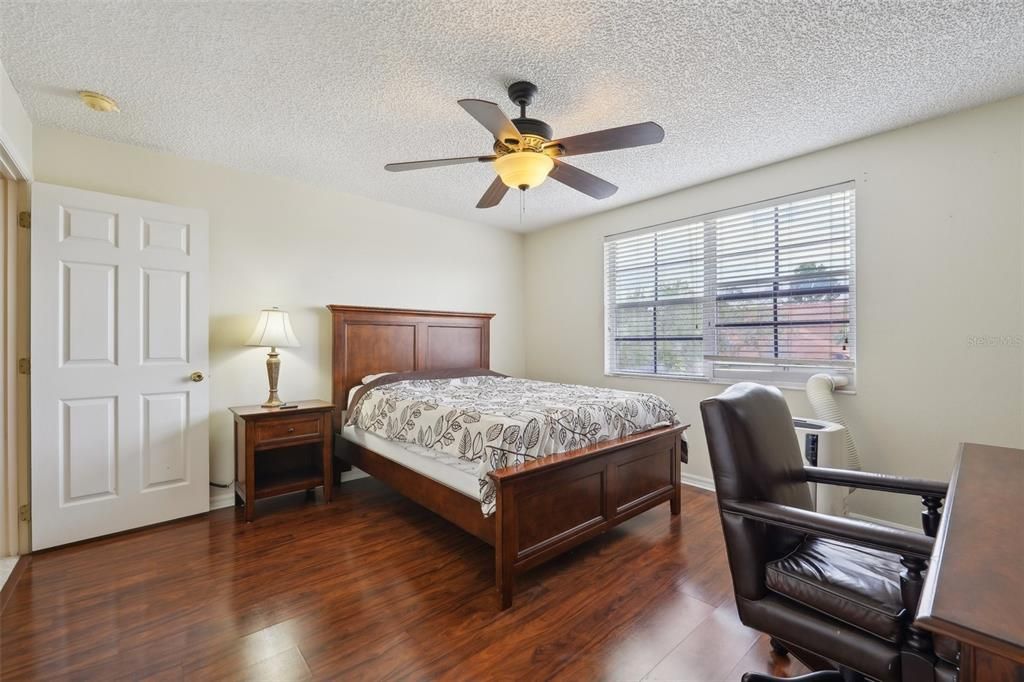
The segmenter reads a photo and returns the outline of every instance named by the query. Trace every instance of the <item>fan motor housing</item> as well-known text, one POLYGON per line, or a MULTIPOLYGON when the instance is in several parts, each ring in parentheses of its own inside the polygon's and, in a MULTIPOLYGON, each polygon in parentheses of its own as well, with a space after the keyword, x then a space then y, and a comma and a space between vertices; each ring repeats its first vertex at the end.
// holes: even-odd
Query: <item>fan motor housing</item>
POLYGON ((512 119, 512 122, 522 135, 532 135, 543 138, 548 141, 552 138, 553 131, 550 125, 543 121, 538 119, 523 117, 512 119))

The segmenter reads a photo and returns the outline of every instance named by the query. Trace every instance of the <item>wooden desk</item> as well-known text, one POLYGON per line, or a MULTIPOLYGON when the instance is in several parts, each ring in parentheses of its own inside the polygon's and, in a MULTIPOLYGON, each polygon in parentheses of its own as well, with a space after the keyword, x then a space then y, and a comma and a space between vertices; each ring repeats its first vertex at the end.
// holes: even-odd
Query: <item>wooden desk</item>
POLYGON ((1024 450, 964 443, 957 456, 944 512, 937 536, 915 624, 934 633, 950 637, 961 642, 960 681, 967 682, 974 680, 1019 682, 1024 680, 1024 514, 1021 504, 1024 493, 1024 450))

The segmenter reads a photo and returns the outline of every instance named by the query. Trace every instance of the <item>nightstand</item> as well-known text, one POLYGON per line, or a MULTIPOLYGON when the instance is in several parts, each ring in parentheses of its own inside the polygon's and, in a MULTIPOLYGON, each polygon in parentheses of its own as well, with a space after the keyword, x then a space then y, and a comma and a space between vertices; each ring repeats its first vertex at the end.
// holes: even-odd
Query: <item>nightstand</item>
POLYGON ((256 406, 233 407, 235 430, 235 493, 245 505, 244 515, 247 522, 253 520, 256 500, 292 492, 305 490, 311 493, 315 487, 322 486, 326 503, 332 500, 332 404, 324 401, 313 400, 297 402, 298 408, 285 409, 256 406))

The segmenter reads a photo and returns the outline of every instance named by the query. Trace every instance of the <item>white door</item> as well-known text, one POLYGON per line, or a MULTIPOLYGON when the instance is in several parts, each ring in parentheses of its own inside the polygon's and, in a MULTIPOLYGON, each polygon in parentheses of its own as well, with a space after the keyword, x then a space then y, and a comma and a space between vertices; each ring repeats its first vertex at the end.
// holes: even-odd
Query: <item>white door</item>
POLYGON ((207 297, 208 221, 204 211, 38 183, 32 185, 31 296, 31 422, 32 550, 36 550, 209 511, 208 411, 208 301, 207 297))

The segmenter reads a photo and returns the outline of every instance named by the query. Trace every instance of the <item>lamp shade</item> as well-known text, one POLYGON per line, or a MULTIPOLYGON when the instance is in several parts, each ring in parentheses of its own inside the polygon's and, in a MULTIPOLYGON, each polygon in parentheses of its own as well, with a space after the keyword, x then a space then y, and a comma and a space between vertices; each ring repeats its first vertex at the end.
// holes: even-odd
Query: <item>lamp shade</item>
POLYGON ((531 151, 523 151, 506 154, 494 161, 495 169, 505 185, 514 189, 528 189, 533 188, 543 183, 554 166, 554 162, 552 158, 544 154, 531 151))
POLYGON ((254 330, 245 345, 251 346, 278 347, 299 347, 300 344, 291 326, 288 312, 274 308, 262 310, 254 330))

